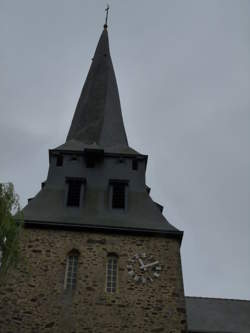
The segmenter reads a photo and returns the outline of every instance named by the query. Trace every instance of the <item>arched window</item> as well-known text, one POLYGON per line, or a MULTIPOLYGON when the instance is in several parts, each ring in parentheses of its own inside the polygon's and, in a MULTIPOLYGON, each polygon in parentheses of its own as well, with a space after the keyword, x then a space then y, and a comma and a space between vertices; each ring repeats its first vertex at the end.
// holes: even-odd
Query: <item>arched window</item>
POLYGON ((71 290, 75 289, 76 285, 76 280, 78 263, 79 253, 77 250, 73 250, 68 254, 67 261, 65 276, 65 283, 64 285, 66 290, 71 290))
POLYGON ((112 293, 116 292, 117 288, 117 279, 118 261, 118 257, 114 254, 109 254, 107 260, 107 271, 106 286, 106 290, 108 293, 112 293))

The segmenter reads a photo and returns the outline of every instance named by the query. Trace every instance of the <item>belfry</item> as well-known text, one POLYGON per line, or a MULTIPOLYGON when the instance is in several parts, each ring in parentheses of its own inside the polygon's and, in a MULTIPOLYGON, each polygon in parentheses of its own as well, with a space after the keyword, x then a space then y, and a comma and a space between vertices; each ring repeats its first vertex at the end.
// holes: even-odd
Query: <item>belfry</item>
POLYGON ((180 256, 182 233, 169 223, 162 213, 163 207, 152 200, 150 196, 150 188, 144 183, 148 156, 138 152, 129 146, 123 121, 117 84, 110 53, 106 19, 90 68, 79 99, 65 143, 49 151, 49 169, 46 181, 42 184, 40 192, 30 200, 23 210, 24 220, 24 229, 21 236, 21 252, 26 259, 24 264, 9 277, 8 283, 18 285, 18 291, 9 292, 1 326, 6 333, 8 327, 12 333, 22 328, 22 332, 180 332, 186 332, 186 316, 180 256))

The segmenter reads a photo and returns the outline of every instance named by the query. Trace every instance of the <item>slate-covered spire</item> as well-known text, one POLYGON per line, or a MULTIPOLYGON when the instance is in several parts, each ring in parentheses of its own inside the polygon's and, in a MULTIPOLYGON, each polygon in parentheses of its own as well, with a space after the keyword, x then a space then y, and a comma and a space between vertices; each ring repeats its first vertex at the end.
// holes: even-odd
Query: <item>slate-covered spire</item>
POLYGON ((98 230, 107 230, 123 232, 142 232, 166 234, 182 238, 182 233, 169 223, 162 214, 162 207, 154 202, 149 195, 148 189, 145 183, 145 174, 147 162, 147 156, 141 154, 128 146, 127 140, 122 118, 118 90, 110 54, 106 19, 105 25, 96 49, 91 67, 79 99, 66 142, 62 145, 50 151, 50 165, 47 179, 39 193, 30 201, 23 211, 24 219, 26 224, 54 225, 72 228, 82 228, 98 230), (78 208, 69 206, 65 197, 69 195, 69 183, 75 180, 78 184, 78 208), (123 191, 118 194, 124 198, 123 209, 116 209, 113 205, 111 195, 114 191, 114 184, 122 184, 123 191))
POLYGON ((120 146, 124 147, 128 147, 128 143, 122 117, 118 89, 109 49, 109 45, 107 25, 104 25, 104 29, 99 40, 87 78, 84 85, 77 105, 66 141, 76 140, 86 144, 91 144, 95 143, 103 148, 120 146))

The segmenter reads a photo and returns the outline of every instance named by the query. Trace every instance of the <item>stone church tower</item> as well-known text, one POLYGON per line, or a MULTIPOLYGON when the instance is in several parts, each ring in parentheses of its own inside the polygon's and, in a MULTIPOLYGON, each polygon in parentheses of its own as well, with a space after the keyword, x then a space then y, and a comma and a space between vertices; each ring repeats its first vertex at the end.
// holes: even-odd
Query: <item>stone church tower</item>
POLYGON ((96 49, 93 60, 79 99, 65 144, 49 151, 49 168, 47 180, 42 184, 41 190, 28 204, 23 211, 25 223, 21 236, 21 253, 23 258, 18 268, 10 271, 7 281, 0 288, 0 333, 31 332, 65 332, 69 333, 96 332, 125 332, 129 333, 156 332, 186 333, 186 315, 180 254, 180 247, 183 233, 170 224, 162 214, 162 207, 150 198, 150 189, 145 183, 145 175, 148 157, 129 147, 123 122, 117 85, 109 48, 107 25, 105 25, 96 49))

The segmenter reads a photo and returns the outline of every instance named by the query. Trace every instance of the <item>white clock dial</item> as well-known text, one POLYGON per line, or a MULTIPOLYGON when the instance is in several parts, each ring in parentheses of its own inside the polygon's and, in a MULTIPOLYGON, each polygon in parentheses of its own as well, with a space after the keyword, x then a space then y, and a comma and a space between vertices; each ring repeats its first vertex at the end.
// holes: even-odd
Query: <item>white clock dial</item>
POLYGON ((159 262, 159 261, 154 258, 153 256, 149 256, 148 257, 146 253, 142 253, 140 254, 136 254, 131 258, 129 260, 127 266, 128 274, 134 281, 138 283, 145 284, 149 282, 152 282, 160 277, 160 273, 162 269, 162 267, 159 262))

